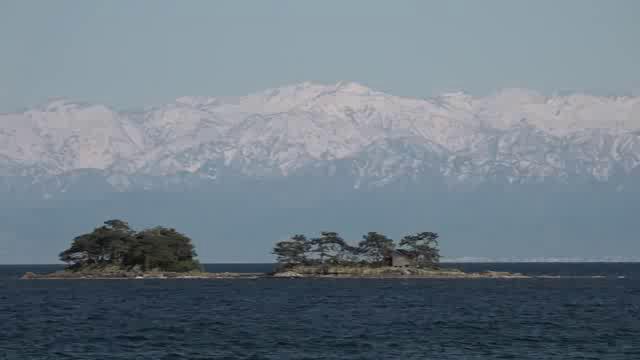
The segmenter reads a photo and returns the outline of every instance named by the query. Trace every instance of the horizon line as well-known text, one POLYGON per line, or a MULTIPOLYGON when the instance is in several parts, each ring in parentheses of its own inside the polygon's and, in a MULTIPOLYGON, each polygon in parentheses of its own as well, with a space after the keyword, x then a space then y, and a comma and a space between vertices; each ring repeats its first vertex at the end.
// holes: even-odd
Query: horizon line
POLYGON ((478 94, 462 89, 441 91, 434 95, 422 97, 403 95, 398 95, 371 87, 362 82, 347 80, 341 80, 334 83, 329 82, 311 81, 294 82, 247 92, 242 95, 181 95, 170 100, 160 101, 155 104, 119 107, 105 102, 95 102, 71 95, 51 95, 40 101, 36 101, 31 105, 17 106, 12 110, 0 110, 0 115, 14 114, 26 111, 60 101, 81 105, 103 106, 116 112, 137 112, 167 104, 179 102, 180 99, 189 98, 219 99, 221 100, 242 98, 259 95, 269 91, 302 86, 311 86, 334 87, 338 89, 347 85, 355 85, 363 88, 371 92, 409 100, 420 100, 425 101, 436 100, 444 96, 458 95, 467 96, 477 99, 484 99, 494 97, 508 91, 518 91, 529 92, 533 95, 547 98, 565 98, 573 96, 588 96, 606 99, 635 98, 640 97, 638 89, 630 89, 614 92, 603 90, 571 89, 557 89, 550 92, 526 87, 509 86, 498 88, 483 94, 478 94))

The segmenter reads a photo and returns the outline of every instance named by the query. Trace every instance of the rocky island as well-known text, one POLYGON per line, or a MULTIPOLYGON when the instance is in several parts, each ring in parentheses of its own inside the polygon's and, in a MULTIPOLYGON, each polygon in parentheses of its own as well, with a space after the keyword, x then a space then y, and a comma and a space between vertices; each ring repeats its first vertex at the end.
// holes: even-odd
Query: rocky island
POLYGON ((220 273, 206 272, 196 258, 196 253, 190 238, 174 229, 159 226, 139 231, 132 230, 124 220, 109 220, 89 233, 75 237, 70 247, 59 254, 60 260, 68 264, 64 270, 47 274, 26 273, 22 278, 27 280, 44 279, 240 279, 275 278, 379 278, 464 279, 493 278, 520 279, 528 276, 516 273, 487 271, 476 273, 468 273, 452 268, 441 268, 437 233, 425 232, 404 236, 396 246, 393 240, 377 232, 368 232, 356 246, 348 243, 335 232, 322 232, 319 237, 310 239, 303 235, 294 235, 290 239, 278 242, 273 250, 278 262, 275 271, 268 273, 220 273))
POLYGON ((78 236, 73 240, 69 248, 60 253, 59 259, 68 264, 64 270, 48 274, 25 273, 22 279, 203 279, 256 278, 263 274, 249 273, 207 273, 196 259, 196 253, 190 238, 174 229, 159 226, 139 231, 132 230, 126 221, 118 220, 109 220, 89 233, 78 236))
POLYGON ((525 274, 489 271, 469 273, 453 268, 441 267, 438 245, 438 234, 433 232, 423 232, 405 236, 396 245, 393 240, 378 232, 370 232, 363 236, 361 241, 355 246, 348 243, 335 232, 322 232, 320 237, 309 239, 303 235, 294 235, 289 239, 277 243, 273 251, 278 261, 278 268, 272 276, 290 278, 416 278, 431 279, 455 279, 500 278, 516 279, 527 278, 525 274))

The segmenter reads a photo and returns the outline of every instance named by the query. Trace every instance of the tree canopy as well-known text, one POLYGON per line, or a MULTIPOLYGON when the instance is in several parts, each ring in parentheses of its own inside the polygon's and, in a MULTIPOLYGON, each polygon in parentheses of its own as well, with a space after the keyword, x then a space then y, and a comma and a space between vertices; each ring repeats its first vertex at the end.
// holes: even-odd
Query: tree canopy
POLYGON ((120 220, 109 220, 89 233, 80 235, 75 238, 69 248, 60 253, 60 260, 67 263, 69 269, 75 270, 93 266, 103 266, 112 265, 125 270, 136 268, 145 271, 154 270, 184 272, 200 269, 195 250, 190 238, 174 229, 159 226, 137 232, 130 228, 127 222, 120 220))
POLYGON ((400 242, 400 246, 407 249, 418 266, 429 266, 432 264, 436 264, 439 262, 440 258, 437 239, 439 238, 438 234, 433 232, 422 232, 414 235, 406 235, 400 242))
POLYGON ((372 263, 383 264, 385 260, 389 258, 395 247, 393 240, 383 235, 376 232, 370 232, 363 236, 363 240, 359 244, 359 248, 361 249, 361 253, 367 256, 372 263))
POLYGON ((348 246, 344 239, 339 236, 337 232, 321 232, 321 236, 311 240, 311 251, 316 253, 321 263, 339 263, 347 256, 348 246))
POLYGON ((415 267, 437 267, 440 259, 438 244, 438 234, 431 232, 423 232, 403 237, 397 247, 392 239, 378 232, 369 232, 362 236, 362 240, 356 246, 352 246, 336 232, 330 231, 324 231, 320 233, 320 237, 309 239, 304 235, 299 234, 293 236, 289 239, 276 243, 273 252, 277 257, 277 261, 281 266, 288 267, 299 265, 337 265, 344 264, 376 266, 391 266, 393 252, 397 249, 403 249, 403 256, 408 256, 415 267))
POLYGON ((295 235, 287 240, 278 242, 274 248, 273 253, 277 256, 277 260, 279 263, 294 264, 305 264, 309 260, 307 256, 311 248, 311 244, 304 235, 295 235))

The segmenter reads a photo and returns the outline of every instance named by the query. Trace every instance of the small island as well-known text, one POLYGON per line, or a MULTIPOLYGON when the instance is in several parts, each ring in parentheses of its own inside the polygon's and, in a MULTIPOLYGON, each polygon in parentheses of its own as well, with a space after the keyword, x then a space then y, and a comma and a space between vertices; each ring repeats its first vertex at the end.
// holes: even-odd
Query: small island
POLYGON ((351 245, 335 232, 321 232, 320 237, 309 239, 301 233, 283 241, 277 242, 272 252, 278 258, 275 271, 268 273, 207 273, 197 259, 196 251, 190 238, 174 229, 159 226, 137 231, 133 230, 126 221, 119 220, 109 220, 89 233, 80 235, 74 238, 69 248, 60 253, 59 259, 67 264, 64 270, 48 274, 26 273, 21 279, 224 279, 291 278, 429 278, 433 279, 480 278, 528 278, 523 274, 487 271, 479 273, 467 273, 454 268, 441 267, 438 243, 439 234, 432 232, 421 232, 403 237, 397 244, 385 235, 375 232, 368 232, 357 245, 351 245))
POLYGON ((127 222, 120 220, 109 220, 89 233, 80 235, 74 238, 69 248, 60 253, 59 258, 68 265, 64 270, 48 274, 25 273, 22 279, 167 279, 254 278, 261 274, 239 273, 213 273, 205 272, 202 266, 196 258, 197 254, 190 238, 172 228, 158 226, 138 231, 132 230, 127 222))
POLYGON ((440 263, 440 254, 438 246, 439 234, 432 232, 421 232, 403 237, 398 244, 386 236, 377 232, 368 232, 357 245, 351 245, 335 232, 321 232, 320 237, 309 239, 304 235, 294 235, 290 239, 279 242, 275 245, 273 252, 277 257, 278 263, 277 268, 273 276, 277 277, 352 278, 506 278, 527 278, 527 276, 517 273, 487 271, 479 273, 469 273, 453 268, 442 267, 440 263))

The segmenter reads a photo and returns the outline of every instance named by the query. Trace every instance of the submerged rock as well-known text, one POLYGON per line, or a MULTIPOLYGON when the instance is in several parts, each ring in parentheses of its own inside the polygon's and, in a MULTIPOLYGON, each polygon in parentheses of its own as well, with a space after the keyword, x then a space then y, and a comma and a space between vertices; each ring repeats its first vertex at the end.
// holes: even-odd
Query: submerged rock
POLYGON ((35 273, 31 272, 27 272, 20 278, 23 279, 32 279, 37 277, 37 275, 35 273))
POLYGON ((303 275, 299 273, 292 271, 286 271, 282 272, 279 272, 272 275, 273 277, 290 278, 298 278, 303 277, 303 275))

